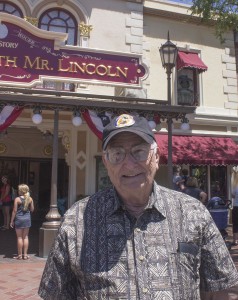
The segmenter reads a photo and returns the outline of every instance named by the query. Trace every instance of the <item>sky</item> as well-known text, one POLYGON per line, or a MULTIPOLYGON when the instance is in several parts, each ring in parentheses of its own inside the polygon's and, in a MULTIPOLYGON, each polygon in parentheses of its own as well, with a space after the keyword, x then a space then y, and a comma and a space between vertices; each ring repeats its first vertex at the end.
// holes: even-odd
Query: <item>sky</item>
POLYGON ((166 0, 168 1, 181 3, 186 4, 192 4, 192 0, 166 0))

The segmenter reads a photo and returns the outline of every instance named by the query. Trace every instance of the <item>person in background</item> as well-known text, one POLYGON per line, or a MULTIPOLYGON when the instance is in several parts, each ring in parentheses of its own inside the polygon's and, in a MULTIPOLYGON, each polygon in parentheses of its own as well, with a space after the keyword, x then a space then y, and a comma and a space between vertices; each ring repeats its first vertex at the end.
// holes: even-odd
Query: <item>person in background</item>
POLYGON ((183 185, 186 186, 187 180, 189 177, 188 173, 188 169, 182 169, 181 174, 182 174, 181 178, 182 176, 183 185))
POLYGON ((184 193, 199 200, 204 204, 206 204, 207 198, 207 194, 202 190, 198 187, 198 181, 196 177, 189 177, 187 180, 185 188, 183 190, 184 193))
POLYGON ((112 119, 110 123, 104 128, 102 146, 103 151, 102 158, 113 186, 77 202, 66 212, 48 257, 39 288, 39 296, 46 300, 85 299, 96 300, 100 299, 109 300, 115 299, 134 300, 138 299, 157 300, 167 299, 176 300, 201 300, 200 288, 205 294, 212 290, 212 296, 217 297, 219 290, 224 290, 238 283, 238 273, 227 248, 208 210, 197 200, 183 193, 168 189, 159 185, 154 181, 155 175, 159 167, 159 154, 154 134, 145 118, 133 115, 124 114, 112 119))
POLYGON ((183 188, 183 180, 180 174, 181 168, 180 166, 174 166, 173 169, 173 189, 177 191, 181 191, 183 188))
POLYGON ((5 230, 9 229, 10 217, 11 201, 11 197, 10 193, 11 189, 7 175, 3 175, 1 179, 3 185, 2 185, 1 189, 0 202, 2 203, 2 207, 4 223, 2 227, 0 228, 1 230, 5 230))
POLYGON ((62 218, 67 209, 67 196, 66 196, 64 191, 62 190, 64 189, 58 189, 57 194, 57 205, 58 211, 62 218))
POLYGON ((233 237, 233 244, 234 246, 238 245, 238 171, 235 170, 237 169, 233 169, 232 178, 232 196, 233 200, 232 207, 232 219, 233 237))
POLYGON ((18 255, 13 259, 25 259, 23 260, 29 259, 28 253, 29 241, 28 234, 29 236, 29 229, 31 226, 31 214, 34 210, 34 205, 33 200, 30 196, 29 191, 29 187, 25 184, 20 184, 18 187, 18 191, 19 197, 15 197, 14 204, 11 220, 10 226, 15 229, 17 237, 17 245, 18 255))

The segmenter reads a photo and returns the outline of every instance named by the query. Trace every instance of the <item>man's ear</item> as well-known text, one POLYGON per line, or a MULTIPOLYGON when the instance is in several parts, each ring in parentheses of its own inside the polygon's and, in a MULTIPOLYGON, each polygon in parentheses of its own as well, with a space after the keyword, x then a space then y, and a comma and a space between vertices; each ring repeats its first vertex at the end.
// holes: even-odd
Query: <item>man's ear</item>
POLYGON ((160 155, 159 148, 157 148, 157 151, 155 155, 156 162, 157 168, 156 167, 157 171, 159 169, 159 165, 160 155))
POLYGON ((107 161, 104 154, 102 156, 102 160, 105 167, 107 170, 107 161))

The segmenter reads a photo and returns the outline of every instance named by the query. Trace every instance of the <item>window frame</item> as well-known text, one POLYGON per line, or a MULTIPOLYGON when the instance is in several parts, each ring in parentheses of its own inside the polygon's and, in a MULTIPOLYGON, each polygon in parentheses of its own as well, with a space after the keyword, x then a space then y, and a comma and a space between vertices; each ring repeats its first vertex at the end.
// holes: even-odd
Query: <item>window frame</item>
POLYGON ((201 91, 200 76, 201 75, 198 71, 198 69, 194 68, 184 68, 180 70, 177 70, 176 68, 176 89, 177 101, 177 105, 199 106, 201 106, 201 96, 200 89, 201 91), (179 73, 184 73, 180 76, 187 76, 183 74, 185 73, 186 75, 186 70, 191 73, 192 71, 192 76, 188 76, 189 80, 192 80, 192 85, 193 99, 194 100, 189 103, 188 102, 182 103, 179 102, 179 81, 178 83, 179 77, 179 73))
POLYGON ((56 32, 52 30, 49 30, 50 26, 57 26, 55 25, 51 25, 48 23, 43 23, 42 25, 42 19, 48 15, 49 19, 50 19, 51 23, 53 19, 56 19, 49 16, 48 14, 55 11, 56 12, 58 13, 58 17, 57 19, 60 19, 64 21, 64 23, 67 23, 64 19, 59 16, 60 12, 62 12, 68 15, 73 22, 74 23, 74 27, 73 27, 68 24, 67 27, 63 26, 58 26, 59 28, 63 28, 66 30, 64 31, 59 31, 62 32, 68 33, 69 28, 70 29, 74 29, 73 39, 73 43, 68 44, 66 40, 65 44, 70 45, 76 46, 78 41, 78 36, 77 31, 78 27, 78 23, 76 19, 71 12, 63 8, 54 8, 56 7, 43 11, 45 12, 42 12, 39 18, 38 27, 38 28, 42 29, 41 25, 42 26, 47 26, 47 29, 44 30, 56 32))
POLYGON ((4 12, 10 14, 11 14, 18 17, 23 18, 23 14, 20 8, 15 4, 10 2, 4 1, 0 1, 0 4, 3 4, 3 9, 0 9, 0 12, 4 12), (4 9, 4 7, 7 5, 12 7, 16 10, 14 12, 10 12, 4 9), (16 13, 13 13, 17 11, 20 14, 14 14, 16 13))

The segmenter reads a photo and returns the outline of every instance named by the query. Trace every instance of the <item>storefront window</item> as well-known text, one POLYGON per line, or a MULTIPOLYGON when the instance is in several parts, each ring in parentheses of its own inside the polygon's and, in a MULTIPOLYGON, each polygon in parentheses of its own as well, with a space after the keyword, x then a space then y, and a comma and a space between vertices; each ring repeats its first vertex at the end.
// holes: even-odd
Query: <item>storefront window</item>
POLYGON ((221 199, 227 200, 227 179, 226 166, 211 166, 210 169, 210 183, 211 197, 217 196, 223 198, 221 199))
POLYGON ((204 192, 208 193, 207 178, 207 166, 191 166, 190 169, 190 176, 196 177, 198 180, 199 188, 203 190, 204 192))
POLYGON ((227 175, 226 166, 191 166, 190 169, 190 176, 194 176, 198 179, 199 185, 199 187, 209 195, 210 195, 210 198, 217 196, 221 198, 226 200, 227 198, 227 175), (210 178, 208 178, 208 167, 210 170, 210 178), (209 182, 209 187, 208 185, 209 182))

